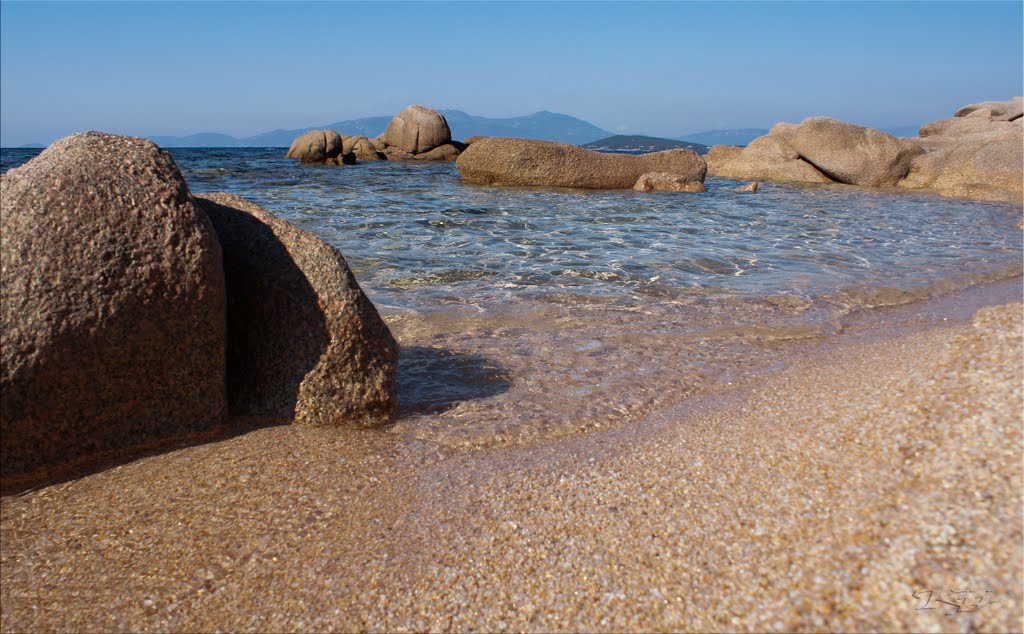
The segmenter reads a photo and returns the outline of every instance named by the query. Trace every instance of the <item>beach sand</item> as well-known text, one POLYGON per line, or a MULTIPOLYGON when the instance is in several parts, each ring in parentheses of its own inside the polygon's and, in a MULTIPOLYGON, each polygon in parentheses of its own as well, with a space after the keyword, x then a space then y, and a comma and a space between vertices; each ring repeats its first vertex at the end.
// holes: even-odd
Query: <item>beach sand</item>
POLYGON ((920 328, 886 329, 802 349, 778 372, 754 375, 625 425, 523 446, 470 451, 446 448, 388 433, 282 426, 263 428, 230 439, 165 451, 70 481, 2 499, 1 630, 147 631, 474 630, 671 630, 1018 631, 1022 630, 1022 383, 1022 306, 1011 304, 920 328), (975 593, 954 612, 951 590, 975 593))

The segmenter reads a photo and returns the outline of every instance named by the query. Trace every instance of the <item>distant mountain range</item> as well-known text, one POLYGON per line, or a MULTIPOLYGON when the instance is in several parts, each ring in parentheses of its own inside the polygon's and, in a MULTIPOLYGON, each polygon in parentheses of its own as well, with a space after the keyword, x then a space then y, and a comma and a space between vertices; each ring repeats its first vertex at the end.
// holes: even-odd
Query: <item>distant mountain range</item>
MULTIPOLYGON (((718 144, 744 146, 754 139, 768 133, 767 129, 753 128, 712 130, 683 135, 669 139, 636 135, 617 135, 570 115, 543 111, 520 117, 492 118, 472 115, 460 110, 441 109, 452 131, 453 138, 459 140, 478 135, 542 139, 584 146, 599 141, 612 149, 627 151, 646 143, 651 151, 686 145, 664 145, 680 142, 707 148, 718 144)), ((240 138, 221 133, 207 132, 184 136, 149 136, 151 140, 163 147, 287 147, 304 132, 315 129, 333 129, 344 135, 364 135, 371 138, 383 134, 392 116, 374 116, 296 129, 279 129, 252 136, 240 138)), ((918 126, 898 126, 880 129, 895 136, 917 137, 918 126)), ((43 147, 42 145, 30 144, 21 147, 43 147)))
MULTIPOLYGON (((440 110, 448 122, 454 139, 463 139, 478 135, 542 139, 580 145, 613 135, 611 133, 580 119, 568 115, 543 111, 520 117, 504 118, 490 118, 471 115, 459 110, 440 110)), ((383 134, 392 117, 380 116, 341 121, 323 125, 290 130, 280 129, 249 137, 239 138, 217 133, 201 133, 183 137, 169 136, 150 136, 151 140, 163 147, 288 147, 296 137, 307 131, 315 129, 333 129, 344 135, 364 135, 371 138, 383 134)))
POLYGON ((638 135, 616 135, 585 144, 581 147, 593 150, 638 153, 646 153, 678 148, 690 149, 700 154, 705 154, 709 148, 705 145, 678 140, 638 135))
POLYGON ((755 139, 768 133, 768 129, 752 128, 742 129, 725 129, 700 132, 674 137, 678 140, 700 144, 709 147, 716 145, 726 145, 745 146, 755 139))

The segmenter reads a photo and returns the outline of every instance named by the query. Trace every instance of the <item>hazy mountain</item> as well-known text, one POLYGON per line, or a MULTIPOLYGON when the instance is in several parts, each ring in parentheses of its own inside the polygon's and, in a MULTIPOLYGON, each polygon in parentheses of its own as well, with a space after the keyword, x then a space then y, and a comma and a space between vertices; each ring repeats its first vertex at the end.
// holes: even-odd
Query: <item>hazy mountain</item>
POLYGON ((334 130, 345 136, 363 135, 369 137, 374 137, 383 133, 392 117, 386 116, 376 116, 342 121, 299 129, 288 130, 280 129, 239 140, 239 145, 248 147, 252 146, 261 147, 289 147, 294 139, 307 131, 317 129, 325 129, 334 130))
POLYGON ((768 133, 768 129, 751 128, 747 129, 724 129, 701 132, 684 135, 676 138, 678 140, 701 144, 710 147, 716 145, 724 145, 745 146, 755 139, 768 133))
POLYGON ((167 136, 155 136, 147 137, 153 142, 162 147, 232 147, 240 145, 239 140, 229 135, 217 133, 199 133, 183 137, 167 136))
POLYGON ((508 118, 490 118, 471 115, 459 110, 440 110, 447 120, 454 139, 464 139, 476 135, 539 139, 580 145, 613 135, 612 133, 572 116, 546 111, 541 111, 527 116, 508 118))
MULTIPOLYGON (((521 117, 503 118, 493 118, 474 116, 458 110, 441 110, 449 124, 453 137, 458 140, 477 135, 542 139, 575 144, 583 144, 612 134, 585 121, 566 115, 544 111, 521 117)), ((384 132, 392 116, 378 116, 336 122, 328 124, 288 130, 280 129, 249 137, 239 138, 217 133, 201 133, 183 137, 159 136, 148 137, 162 147, 288 147, 296 137, 309 130, 318 129, 333 129, 346 136, 354 135, 377 136, 384 132)))
POLYGON ((616 135, 582 145, 583 147, 591 150, 639 153, 645 153, 678 148, 690 149, 700 154, 705 154, 709 148, 705 145, 683 141, 638 135, 616 135))

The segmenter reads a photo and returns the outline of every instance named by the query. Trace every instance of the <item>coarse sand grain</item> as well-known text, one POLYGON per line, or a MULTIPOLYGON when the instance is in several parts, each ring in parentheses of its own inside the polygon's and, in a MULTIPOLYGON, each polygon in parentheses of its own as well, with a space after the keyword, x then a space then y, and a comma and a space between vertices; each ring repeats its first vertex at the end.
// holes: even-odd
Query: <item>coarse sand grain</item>
POLYGON ((1 594, 2 631, 383 631, 510 630, 539 631, 1021 631, 1022 623, 1022 383, 1022 305, 983 308, 971 321, 837 344, 789 359, 787 369, 700 396, 631 424, 522 447, 462 451, 399 439, 385 432, 273 426, 221 441, 160 453, 68 482, 2 499, 1 594))

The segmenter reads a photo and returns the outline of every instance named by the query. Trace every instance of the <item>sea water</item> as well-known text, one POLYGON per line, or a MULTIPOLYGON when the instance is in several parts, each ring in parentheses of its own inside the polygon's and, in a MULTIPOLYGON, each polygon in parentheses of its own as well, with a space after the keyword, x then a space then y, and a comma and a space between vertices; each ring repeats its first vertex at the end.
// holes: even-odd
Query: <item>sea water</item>
MULTIPOLYGON (((170 149, 193 193, 224 191, 243 196, 338 248, 403 346, 399 377, 400 418, 389 431, 453 447, 490 446, 552 438, 633 420, 739 378, 778 369, 785 347, 837 335, 854 315, 904 305, 995 280, 1013 279, 1021 273, 1022 243, 1019 205, 958 200, 904 191, 877 191, 847 186, 762 183, 756 193, 737 192, 738 181, 708 178, 706 193, 659 193, 487 187, 464 183, 452 163, 366 162, 351 166, 304 165, 283 157, 284 148, 170 149)), ((39 150, 2 150, 3 171, 32 158, 39 150)))

